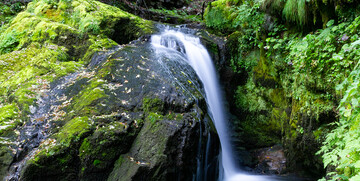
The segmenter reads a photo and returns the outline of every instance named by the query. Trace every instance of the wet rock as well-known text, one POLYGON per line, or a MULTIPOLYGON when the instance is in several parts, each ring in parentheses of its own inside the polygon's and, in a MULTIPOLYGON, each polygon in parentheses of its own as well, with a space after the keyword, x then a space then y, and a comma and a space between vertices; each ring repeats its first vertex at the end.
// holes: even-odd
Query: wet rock
POLYGON ((192 177, 191 173, 195 173, 196 168, 190 165, 196 165, 196 152, 193 150, 199 142, 191 139, 199 136, 198 128, 200 125, 196 117, 192 117, 191 115, 187 115, 183 120, 175 121, 166 119, 158 120, 154 123, 147 121, 135 141, 129 153, 121 155, 117 161, 114 169, 110 175, 108 180, 170 180, 177 177, 180 180, 188 180, 192 177))
POLYGON ((257 163, 255 169, 257 172, 269 174, 282 174, 286 173, 286 159, 283 148, 281 145, 276 145, 271 147, 259 149, 252 151, 253 156, 257 159, 257 163))
MULTIPOLYGON (((25 180, 106 180, 168 180, 176 177, 182 180, 190 180, 197 174, 198 157, 205 152, 207 139, 212 132, 204 118, 206 107, 200 82, 192 69, 181 56, 181 52, 173 51, 172 59, 155 51, 147 41, 137 41, 129 45, 122 46, 112 52, 99 56, 99 53, 94 55, 86 69, 70 75, 69 83, 64 83, 60 80, 51 84, 51 91, 61 83, 61 94, 67 104, 59 109, 66 113, 59 120, 51 122, 55 125, 51 130, 52 134, 44 141, 40 145, 38 149, 26 164, 21 173, 20 179, 25 180), (194 147, 199 149, 194 151, 194 147)), ((207 162, 213 163, 214 157, 207 162)), ((217 172, 209 172, 211 176, 217 172)), ((216 167, 215 163, 211 168, 216 167)))

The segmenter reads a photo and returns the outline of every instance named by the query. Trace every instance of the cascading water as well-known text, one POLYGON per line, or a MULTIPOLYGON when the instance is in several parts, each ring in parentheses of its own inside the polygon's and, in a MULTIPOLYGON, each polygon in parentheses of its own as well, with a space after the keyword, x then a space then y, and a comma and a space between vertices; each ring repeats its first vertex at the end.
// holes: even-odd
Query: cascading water
POLYGON ((207 103, 210 115, 214 121, 221 143, 221 155, 219 180, 234 181, 260 181, 269 180, 266 177, 249 175, 239 169, 236 165, 230 139, 227 133, 228 131, 223 101, 220 92, 218 80, 215 69, 209 54, 204 46, 200 43, 200 39, 190 34, 185 34, 179 31, 167 29, 160 34, 162 35, 153 35, 151 39, 152 45, 156 48, 167 48, 180 51, 180 52, 184 53, 189 63, 193 68, 203 83, 205 91, 207 103))

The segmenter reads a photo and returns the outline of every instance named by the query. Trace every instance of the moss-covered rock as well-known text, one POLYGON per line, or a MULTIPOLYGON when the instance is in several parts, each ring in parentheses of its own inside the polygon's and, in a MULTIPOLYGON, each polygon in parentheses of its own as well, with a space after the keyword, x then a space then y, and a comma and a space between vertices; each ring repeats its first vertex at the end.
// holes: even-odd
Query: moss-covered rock
POLYGON ((13 154, 11 150, 9 149, 8 144, 4 143, 6 141, 1 139, 3 138, 0 138, 0 171, 0 178, 4 178, 7 174, 9 165, 12 163, 13 158, 13 154))
MULTIPOLYGON (((139 169, 131 169, 131 174, 123 179, 140 178, 157 180, 172 179, 174 175, 188 179, 196 172, 196 160, 190 159, 195 157, 198 153, 192 149, 200 144, 198 138, 203 137, 202 142, 206 140, 207 134, 200 135, 199 127, 205 127, 204 115, 201 110, 205 108, 204 99, 200 92, 200 83, 195 73, 183 59, 175 60, 157 61, 159 58, 147 41, 137 41, 130 45, 120 46, 94 54, 89 61, 87 68, 77 69, 72 73, 67 74, 61 78, 53 77, 49 86, 44 96, 50 99, 47 111, 48 116, 45 120, 49 125, 49 135, 31 155, 22 170, 19 179, 26 180, 93 180, 120 179, 114 176, 123 175, 128 172, 124 165, 118 165, 123 160, 129 159, 128 155, 139 160, 128 162, 142 167, 139 169), (141 165, 145 160, 152 162, 154 166, 141 165), (178 79, 172 79, 175 75, 178 79), (198 107, 197 101, 202 107, 198 107)), ((38 114, 38 108, 29 107, 30 114, 38 114)), ((33 99, 38 102, 38 98, 33 99)))
MULTIPOLYGON (((200 136, 194 130, 198 129, 199 123, 197 122, 197 118, 187 114, 186 116, 178 121, 159 116, 146 119, 143 128, 135 140, 133 145, 129 152, 120 156, 116 162, 113 170, 110 175, 108 180, 140 180, 144 179, 151 180, 168 180, 176 177, 182 180, 186 180, 193 177, 188 173, 195 172, 196 167, 186 167, 186 165, 193 165, 195 160, 187 160, 186 158, 191 157, 197 154, 191 149, 196 146, 197 142, 190 141, 193 136, 200 136), (179 135, 188 135, 184 137, 179 135)), ((151 116, 152 112, 148 115, 151 116)))
POLYGON ((125 122, 116 121, 112 121, 108 124, 104 124, 104 122, 102 122, 98 125, 98 129, 90 136, 84 139, 79 149, 79 155, 81 162, 81 177, 85 180, 93 180, 96 178, 101 179, 106 178, 111 171, 115 160, 122 154, 126 153, 130 149, 131 145, 142 125, 141 121, 136 121, 142 119, 137 114, 138 118, 133 120, 129 120, 125 122))
POLYGON ((127 43, 153 31, 153 23, 111 6, 93 0, 69 1, 62 0, 54 1, 37 0, 28 4, 27 8, 7 23, 1 23, 0 45, 0 135, 2 147, 1 172, 0 177, 3 178, 11 163, 20 164, 22 159, 28 154, 34 157, 23 171, 24 179, 28 180, 37 179, 37 173, 49 176, 48 179, 54 178, 65 172, 69 173, 56 179, 73 180, 81 172, 75 173, 80 168, 78 153, 83 139, 93 133, 96 127, 92 116, 106 114, 111 111, 97 108, 105 104, 104 100, 109 98, 109 88, 105 86, 106 82, 89 71, 84 70, 87 64, 91 62, 93 54, 115 46, 119 43, 127 43), (48 134, 53 135, 45 140, 41 140, 48 134), (40 144, 39 149, 31 151, 40 144), (62 87, 71 87, 66 90, 62 87), (31 132, 29 136, 24 133, 31 132))

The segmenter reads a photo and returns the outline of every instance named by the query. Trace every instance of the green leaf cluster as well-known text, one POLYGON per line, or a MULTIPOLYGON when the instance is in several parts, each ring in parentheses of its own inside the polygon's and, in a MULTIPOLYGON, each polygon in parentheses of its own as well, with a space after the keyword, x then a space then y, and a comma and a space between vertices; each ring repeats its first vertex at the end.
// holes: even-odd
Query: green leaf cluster
POLYGON ((360 42, 358 39, 359 35, 356 30, 360 23, 360 18, 356 18, 354 22, 344 25, 338 25, 346 27, 345 32, 352 38, 345 44, 344 44, 339 52, 333 55, 332 59, 338 60, 340 63, 336 66, 341 66, 350 70, 350 72, 342 83, 336 86, 337 93, 342 96, 338 109, 340 118, 338 122, 333 123, 335 128, 327 135, 322 147, 318 154, 322 154, 324 161, 324 167, 331 166, 336 167, 335 172, 329 173, 333 181, 340 178, 343 180, 357 180, 360 176, 360 141, 359 143, 360 135, 360 104, 359 106, 360 94, 360 70, 359 66, 360 52, 360 42))
POLYGON ((231 66, 235 72, 247 71, 251 70, 256 64, 256 59, 252 54, 247 53, 252 49, 260 45, 260 40, 259 33, 264 22, 264 18, 265 14, 259 11, 261 3, 255 0, 255 1, 232 2, 230 1, 216 1, 212 3, 207 9, 205 13, 205 21, 207 26, 217 32, 218 34, 221 33, 228 35, 227 42, 229 48, 231 58, 230 60, 231 66))

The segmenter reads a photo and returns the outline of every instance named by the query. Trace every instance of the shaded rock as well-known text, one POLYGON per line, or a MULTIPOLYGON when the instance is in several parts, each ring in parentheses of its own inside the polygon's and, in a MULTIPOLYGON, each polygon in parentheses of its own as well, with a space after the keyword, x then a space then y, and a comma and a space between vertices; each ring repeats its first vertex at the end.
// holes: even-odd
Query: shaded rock
POLYGON ((3 178, 7 175, 7 171, 9 166, 12 162, 13 158, 13 154, 12 152, 6 144, 0 144, 0 178, 3 178))
POLYGON ((257 159, 257 162, 255 170, 258 172, 262 173, 271 174, 282 174, 286 172, 286 158, 284 152, 284 151, 281 145, 274 145, 276 146, 260 149, 259 149, 252 151, 253 156, 257 159))
POLYGON ((134 143, 129 153, 120 156, 115 165, 114 169, 110 175, 108 180, 166 180, 177 178, 180 180, 191 180, 192 174, 190 173, 195 173, 195 167, 191 167, 190 165, 196 165, 196 159, 191 159, 196 157, 197 152, 193 150, 198 143, 191 138, 199 137, 199 126, 198 118, 187 115, 184 116, 188 117, 178 121, 173 121, 165 119, 161 120, 155 120, 155 123, 150 122, 146 122, 134 143))

